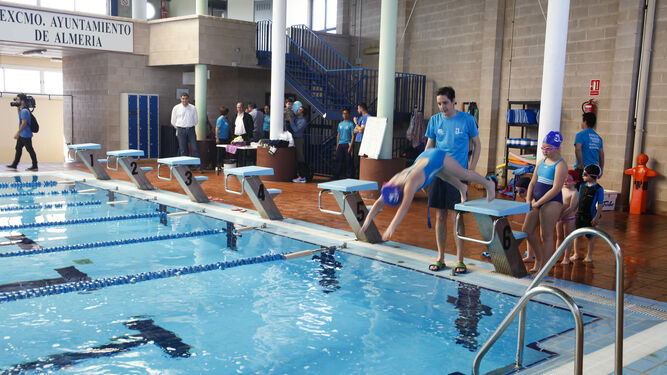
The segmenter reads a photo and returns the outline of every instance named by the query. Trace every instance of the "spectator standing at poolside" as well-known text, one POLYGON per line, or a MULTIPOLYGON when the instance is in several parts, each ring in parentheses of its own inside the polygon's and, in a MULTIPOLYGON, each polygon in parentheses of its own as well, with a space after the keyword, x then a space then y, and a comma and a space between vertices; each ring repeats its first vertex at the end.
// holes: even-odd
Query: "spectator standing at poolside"
POLYGON ((194 105, 189 104, 189 94, 183 93, 180 98, 181 102, 172 108, 171 123, 176 129, 176 136, 178 140, 179 152, 179 156, 188 156, 188 144, 190 147, 191 156, 199 157, 196 138, 195 126, 198 124, 198 118, 197 111, 194 105))
MULTIPOLYGON (((228 143, 229 133, 229 129, 230 125, 227 119, 227 116, 230 110, 224 106, 219 108, 220 114, 216 122, 216 130, 215 134, 216 138, 216 144, 224 144, 228 143)), ((216 147, 217 151, 217 159, 216 168, 218 168, 222 165, 223 161, 226 151, 222 148, 216 147)))
POLYGON ((265 139, 269 139, 270 137, 270 107, 268 104, 263 107, 264 116, 263 129, 262 127, 263 133, 262 138, 265 139))
POLYGON ((263 112, 258 110, 255 102, 249 102, 247 106, 248 112, 252 118, 253 122, 253 135, 252 140, 256 142, 262 137, 264 122, 264 116, 263 112))
POLYGON ((359 151, 365 128, 367 121, 369 115, 368 110, 366 103, 358 103, 357 110, 360 116, 352 118, 355 126, 354 131, 354 138, 352 154, 354 171, 353 172, 353 176, 359 178, 359 170, 360 162, 359 151))
POLYGON ((308 176, 308 168, 305 161, 304 148, 304 136, 305 130, 308 124, 305 116, 305 109, 300 101, 293 102, 292 108, 293 114, 292 118, 289 122, 289 127, 293 135, 295 145, 296 163, 296 168, 298 176, 293 182, 302 183, 306 183, 308 176))
POLYGON ((582 176, 584 167, 590 165, 598 165, 600 168, 600 175, 598 178, 602 176, 604 169, 604 159, 603 142, 601 138, 594 129, 596 126, 596 114, 589 112, 582 115, 581 129, 584 129, 575 135, 575 155, 576 157, 575 168, 581 177, 582 176))
POLYGON ((253 126, 254 126, 252 117, 247 113, 244 110, 243 102, 239 101, 236 105, 237 114, 233 122, 234 126, 234 136, 242 136, 246 144, 249 144, 252 138, 253 130, 253 126))
MULTIPOLYGON (((436 94, 437 103, 441 112, 431 117, 427 126, 426 134, 427 140, 425 149, 437 148, 443 151, 456 160, 461 167, 474 171, 480 155, 481 145, 475 120, 470 114, 456 110, 455 106, 456 102, 455 93, 453 87, 441 87, 436 94), (474 145, 474 150, 470 164, 468 164, 468 156, 470 139, 474 145)), ((459 190, 448 182, 435 178, 429 185, 428 194, 428 206, 434 208, 436 213, 436 240, 438 251, 438 259, 428 267, 432 271, 438 271, 445 268, 444 260, 446 239, 446 227, 448 211, 453 223, 455 223, 456 212, 453 207, 461 201, 459 190)), ((457 257, 455 272, 460 273, 467 273, 467 268, 463 261, 463 241, 457 237, 455 241, 457 257)), ((462 220, 458 229, 459 233, 465 234, 465 227, 462 220)))
POLYGON ((336 180, 343 178, 348 178, 352 176, 353 172, 351 163, 352 143, 352 138, 354 133, 355 125, 350 119, 350 111, 347 109, 343 109, 342 116, 343 120, 338 124, 337 145, 335 155, 335 162, 333 179, 336 180))

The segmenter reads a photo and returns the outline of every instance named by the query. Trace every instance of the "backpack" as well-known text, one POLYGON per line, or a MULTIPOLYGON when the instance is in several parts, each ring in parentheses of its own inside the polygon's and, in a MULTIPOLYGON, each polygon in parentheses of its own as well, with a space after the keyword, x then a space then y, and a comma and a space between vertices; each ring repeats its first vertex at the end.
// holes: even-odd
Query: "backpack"
POLYGON ((38 133, 39 131, 39 125, 35 117, 31 112, 31 118, 30 129, 32 133, 38 133))

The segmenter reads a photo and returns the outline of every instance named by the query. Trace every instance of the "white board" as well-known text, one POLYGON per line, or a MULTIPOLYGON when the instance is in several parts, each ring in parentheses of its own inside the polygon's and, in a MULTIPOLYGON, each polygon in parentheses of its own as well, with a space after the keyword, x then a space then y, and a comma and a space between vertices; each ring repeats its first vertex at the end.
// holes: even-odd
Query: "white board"
POLYGON ((366 156, 372 159, 378 159, 381 149, 386 130, 387 122, 387 118, 381 117, 374 117, 368 116, 359 151, 359 156, 366 156))

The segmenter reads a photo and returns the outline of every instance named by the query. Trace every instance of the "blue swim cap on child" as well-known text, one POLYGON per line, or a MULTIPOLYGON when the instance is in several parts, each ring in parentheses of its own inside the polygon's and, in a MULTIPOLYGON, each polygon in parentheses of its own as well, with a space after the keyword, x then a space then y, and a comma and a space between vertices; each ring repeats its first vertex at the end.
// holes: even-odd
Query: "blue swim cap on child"
POLYGON ((563 138, 561 133, 557 131, 550 131, 546 136, 543 143, 559 148, 562 142, 563 138))
POLYGON ((299 101, 295 101, 292 106, 292 111, 293 111, 295 115, 299 109, 300 108, 301 108, 303 104, 299 101))
POLYGON ((381 195, 384 203, 390 206, 397 206, 402 202, 403 194, 402 188, 396 185, 385 183, 381 190, 381 195))

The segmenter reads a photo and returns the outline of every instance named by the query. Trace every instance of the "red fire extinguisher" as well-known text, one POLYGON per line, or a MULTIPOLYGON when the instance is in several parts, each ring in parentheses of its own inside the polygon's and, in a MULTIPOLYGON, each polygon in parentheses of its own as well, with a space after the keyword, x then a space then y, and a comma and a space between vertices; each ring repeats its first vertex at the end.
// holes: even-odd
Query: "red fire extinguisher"
POLYGON ((596 105, 594 99, 590 99, 582 104, 582 111, 585 113, 596 113, 596 105))

